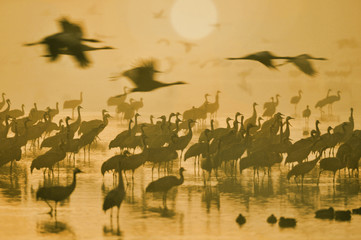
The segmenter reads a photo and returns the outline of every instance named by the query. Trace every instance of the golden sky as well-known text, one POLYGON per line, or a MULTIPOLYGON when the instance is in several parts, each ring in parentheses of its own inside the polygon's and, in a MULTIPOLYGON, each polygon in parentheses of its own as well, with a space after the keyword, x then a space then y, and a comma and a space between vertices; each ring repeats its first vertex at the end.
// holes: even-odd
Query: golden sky
MULTIPOLYGON (((219 27, 213 27, 208 35, 200 39, 188 39, 177 32, 174 24, 171 20, 177 10, 172 9, 176 1, 166 0, 31 0, 2 0, 0 4, 0 53, 0 68, 1 90, 12 100, 14 109, 25 103, 27 112, 32 106, 33 102, 37 102, 39 108, 54 107, 56 101, 62 102, 66 99, 78 98, 80 90, 84 92, 84 109, 96 111, 106 107, 106 98, 123 92, 123 86, 131 86, 130 82, 123 78, 116 82, 107 81, 109 76, 134 66, 140 58, 159 58, 159 69, 166 72, 159 75, 158 79, 165 82, 184 81, 190 84, 160 89, 150 93, 132 94, 135 99, 144 98, 145 104, 144 111, 157 112, 183 111, 189 107, 202 105, 204 93, 209 93, 213 95, 209 100, 213 101, 215 92, 221 90, 221 111, 226 112, 245 111, 250 112, 252 102, 256 101, 262 104, 277 93, 281 95, 280 111, 292 111, 289 100, 301 88, 304 93, 304 98, 299 107, 303 109, 306 104, 313 106, 318 99, 325 96, 328 88, 342 91, 342 103, 335 106, 335 110, 348 112, 349 106, 359 107, 358 94, 361 88, 358 77, 360 73, 360 48, 339 48, 337 41, 347 39, 361 43, 361 1, 353 0, 213 0, 194 0, 192 8, 199 10, 199 18, 206 22, 209 17, 205 11, 204 2, 212 2, 216 10, 217 21, 208 24, 219 24, 219 27), (75 22, 81 23, 85 31, 86 37, 102 39, 102 43, 88 45, 97 46, 113 46, 117 50, 105 50, 88 53, 93 63, 88 69, 79 69, 69 56, 62 56, 57 62, 49 63, 41 55, 45 54, 45 46, 22 47, 24 43, 37 41, 60 30, 56 21, 64 16, 75 22), (262 50, 269 50, 279 55, 294 56, 304 53, 317 57, 329 58, 327 62, 312 62, 319 73, 316 77, 309 77, 301 73, 292 65, 280 67, 278 71, 271 71, 257 62, 247 61, 230 62, 221 59, 228 57, 238 57, 262 50), (327 77, 325 71, 350 71, 349 77, 327 77), (197 44, 190 52, 186 53, 183 45, 178 41, 187 41, 197 44), (169 40, 169 46, 156 42, 162 38, 169 40), (242 83, 241 72, 251 72, 242 83), (217 60, 214 65, 211 61, 201 69, 201 64, 213 59, 217 60), (163 9, 163 17, 159 19, 153 17, 163 9), (168 72, 171 61, 175 65, 168 72)), ((187 17, 183 21, 175 23, 191 27, 192 23, 187 17)))

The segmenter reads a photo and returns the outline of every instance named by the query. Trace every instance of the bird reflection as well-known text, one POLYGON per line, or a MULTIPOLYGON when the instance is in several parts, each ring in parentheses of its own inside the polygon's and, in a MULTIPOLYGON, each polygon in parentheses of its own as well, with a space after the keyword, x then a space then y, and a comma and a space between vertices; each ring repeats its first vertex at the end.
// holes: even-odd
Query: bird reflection
POLYGON ((206 209, 208 214, 209 213, 211 208, 212 202, 213 200, 215 203, 218 211, 219 210, 220 210, 221 205, 220 198, 220 194, 218 186, 214 187, 210 186, 205 186, 203 189, 202 196, 201 200, 206 204, 206 209))
POLYGON ((122 233, 124 232, 120 231, 119 224, 118 222, 117 227, 116 229, 113 229, 112 225, 109 227, 108 227, 104 225, 103 228, 103 232, 105 236, 109 235, 116 236, 121 236, 124 234, 122 233))
POLYGON ((43 221, 37 222, 36 229, 37 227, 37 232, 39 232, 41 234, 49 234, 47 233, 56 234, 62 234, 67 233, 67 234, 75 236, 75 234, 72 229, 67 223, 55 220, 56 221, 43 221))

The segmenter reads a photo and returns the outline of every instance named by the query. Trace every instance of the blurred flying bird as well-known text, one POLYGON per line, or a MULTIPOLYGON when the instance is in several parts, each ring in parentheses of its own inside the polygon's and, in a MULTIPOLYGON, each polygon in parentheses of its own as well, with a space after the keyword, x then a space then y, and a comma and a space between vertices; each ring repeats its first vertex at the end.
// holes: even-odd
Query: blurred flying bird
POLYGON ((187 53, 191 51, 193 47, 197 46, 197 44, 185 41, 177 41, 185 47, 185 52, 187 53))
POLYGON ((156 19, 161 19, 165 17, 164 13, 164 9, 161 9, 160 11, 153 13, 153 17, 156 19))
POLYGON ((286 64, 288 63, 292 63, 301 71, 310 76, 314 76, 318 73, 316 71, 309 60, 328 60, 325 58, 316 58, 311 56, 307 54, 302 54, 295 57, 288 58, 283 64, 278 65, 276 66, 281 66, 286 64))
POLYGON ((58 59, 59 55, 65 50, 71 55, 75 57, 81 67, 87 67, 90 62, 87 58, 84 52, 83 46, 81 42, 83 41, 94 42, 99 42, 99 40, 93 39, 89 39, 83 38, 83 32, 80 26, 77 24, 69 22, 66 18, 62 18, 64 19, 59 20, 60 26, 61 24, 62 31, 46 37, 39 42, 29 43, 23 46, 31 46, 41 44, 46 44, 49 57, 50 57, 50 61, 54 61, 58 59))
POLYGON ((131 89, 130 92, 147 92, 160 88, 175 85, 186 84, 185 82, 177 81, 179 82, 167 83, 163 83, 155 80, 154 78, 154 74, 156 73, 160 73, 161 72, 157 70, 155 60, 150 60, 146 61, 143 61, 139 66, 126 71, 121 74, 126 77, 133 82, 136 86, 136 88, 131 89))
POLYGON ((158 40, 157 43, 158 44, 164 44, 168 46, 170 45, 170 41, 169 40, 165 38, 162 38, 158 40))
POLYGON ((276 67, 273 62, 272 60, 275 59, 290 59, 290 57, 282 57, 276 56, 272 53, 268 51, 262 51, 260 52, 259 52, 247 55, 243 57, 235 58, 225 58, 228 60, 252 60, 257 61, 261 63, 267 67, 272 69, 276 69, 276 67))
POLYGON ((343 77, 345 78, 349 76, 352 72, 352 68, 350 66, 350 69, 345 71, 339 70, 329 71, 325 71, 326 76, 331 77, 340 78, 338 77, 343 77))
POLYGON ((354 38, 349 38, 351 39, 344 38, 346 39, 341 39, 337 41, 338 47, 339 49, 348 48, 358 48, 359 44, 358 43, 354 38))

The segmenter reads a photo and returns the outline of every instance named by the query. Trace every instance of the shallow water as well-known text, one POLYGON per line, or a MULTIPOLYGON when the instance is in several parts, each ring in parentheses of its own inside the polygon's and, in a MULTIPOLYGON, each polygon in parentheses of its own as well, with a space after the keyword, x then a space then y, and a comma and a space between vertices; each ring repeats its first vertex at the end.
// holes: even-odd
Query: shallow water
MULTIPOLYGON (((288 182, 286 178, 288 167, 278 165, 274 166, 270 177, 261 172, 259 178, 253 176, 253 170, 246 170, 235 179, 220 171, 219 179, 212 177, 211 186, 204 188, 201 172, 194 171, 193 160, 181 163, 186 170, 184 184, 170 191, 167 198, 168 212, 162 209, 162 195, 145 193, 145 188, 152 180, 151 165, 147 164, 135 171, 135 185, 128 185, 126 192, 127 196, 120 209, 119 226, 116 221, 116 209, 113 210, 113 220, 111 225, 109 214, 102 211, 103 198, 113 187, 113 177, 109 173, 103 178, 100 172, 101 163, 120 150, 108 150, 107 145, 116 134, 127 127, 113 120, 100 136, 100 140, 91 152, 90 161, 84 159, 82 151, 76 157, 76 165, 85 172, 77 176, 77 187, 68 200, 58 205, 58 213, 56 219, 47 214, 49 208, 44 201, 36 201, 35 197, 37 189, 49 181, 48 176, 44 180, 43 172, 35 170, 30 174, 30 165, 34 155, 30 152, 17 163, 10 178, 8 165, 0 167, 0 239, 208 239, 346 239, 360 239, 361 215, 353 215, 351 222, 340 222, 315 219, 313 214, 317 209, 331 206, 339 210, 357 208, 361 206, 360 187, 360 180, 356 178, 345 178, 344 173, 337 177, 336 186, 332 182, 332 174, 324 173, 321 178, 320 185, 316 186, 317 176, 317 168, 305 177, 303 188, 292 181, 288 182), (273 225, 266 224, 266 218, 273 213, 277 216, 293 217, 297 219, 297 227, 289 229, 280 229, 277 224, 273 225), (246 223, 241 227, 234 221, 240 212, 248 219, 246 223)), ((72 180, 72 168, 65 159, 55 171, 53 183, 63 185, 70 184, 72 180)), ((295 140, 301 138, 303 121, 301 119, 293 122, 294 129, 291 138, 295 140)), ((179 162, 175 160, 172 173, 178 175, 179 162)), ((196 133, 191 142, 196 142, 198 137, 196 133)), ((158 177, 158 171, 154 171, 154 180, 158 177)), ((36 155, 43 153, 43 151, 37 151, 36 155)), ((126 174, 130 180, 131 174, 126 174)), ((165 174, 161 171, 161 177, 165 174)))

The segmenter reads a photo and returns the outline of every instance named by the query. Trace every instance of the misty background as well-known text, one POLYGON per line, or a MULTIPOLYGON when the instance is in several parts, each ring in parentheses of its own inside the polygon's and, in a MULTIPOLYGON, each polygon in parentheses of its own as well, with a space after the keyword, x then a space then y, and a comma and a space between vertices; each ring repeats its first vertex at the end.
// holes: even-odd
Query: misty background
MULTIPOLYGON (((147 93, 135 93, 128 96, 137 99, 143 96, 144 104, 143 112, 155 112, 168 113, 172 111, 181 111, 203 104, 205 92, 211 94, 209 100, 213 103, 216 90, 221 90, 219 113, 251 112, 251 106, 254 101, 262 105, 277 93, 281 95, 278 111, 293 113, 293 106, 289 102, 291 97, 297 95, 297 90, 302 89, 304 94, 297 110, 302 111, 308 103, 314 112, 319 115, 314 108, 316 101, 326 96, 327 90, 332 89, 332 94, 336 94, 337 90, 341 90, 341 101, 334 104, 333 112, 349 114, 349 108, 353 105, 357 116, 360 111, 359 93, 361 89, 359 78, 360 72, 361 10, 361 1, 353 0, 340 1, 336 0, 305 0, 299 1, 277 0, 213 0, 217 13, 217 21, 208 23, 214 28, 209 35, 200 39, 187 39, 178 34, 170 20, 171 10, 175 1, 165 0, 107 0, 103 1, 91 0, 15 0, 2 0, 0 4, 0 53, 0 66, 1 92, 5 92, 12 102, 12 108, 19 108, 23 102, 27 113, 36 101, 40 110, 49 106, 53 108, 58 100, 62 109, 63 100, 79 98, 79 92, 83 91, 84 100, 82 105, 86 111, 100 111, 105 108, 108 97, 123 93, 123 86, 132 87, 130 81, 124 78, 114 82, 109 81, 109 77, 134 66, 142 59, 154 58, 159 60, 159 70, 165 72, 158 75, 155 79, 166 82, 184 81, 190 84, 160 89, 147 93), (63 17, 81 24, 87 38, 97 38, 103 41, 95 46, 113 46, 115 50, 94 51, 88 53, 93 65, 85 69, 78 68, 71 57, 62 55, 58 62, 50 63, 40 55, 46 54, 45 46, 23 47, 24 43, 37 41, 60 30, 57 20, 63 17), (272 51, 277 55, 292 56, 307 53, 315 57, 326 57, 328 61, 312 61, 319 74, 315 77, 309 77, 290 64, 281 67, 277 70, 269 70, 258 62, 250 61, 228 61, 223 59, 227 57, 238 57, 264 50, 272 51), (188 54, 180 41, 186 41, 196 44, 188 54), (154 14, 164 9, 164 18, 156 19, 154 14), (157 42, 161 39, 169 40, 169 45, 157 42)), ((194 0, 194 7, 196 10, 198 1, 194 0)), ((262 108, 258 107, 260 113, 262 108)))

